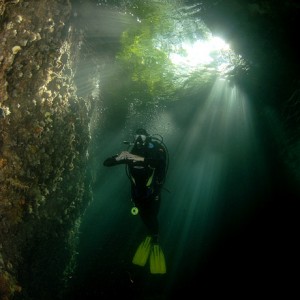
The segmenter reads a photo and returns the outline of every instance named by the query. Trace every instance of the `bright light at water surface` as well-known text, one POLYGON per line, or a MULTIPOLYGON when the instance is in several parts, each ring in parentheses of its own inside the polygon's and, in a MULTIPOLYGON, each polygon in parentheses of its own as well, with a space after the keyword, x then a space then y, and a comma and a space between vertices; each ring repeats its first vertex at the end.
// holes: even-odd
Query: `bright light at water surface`
POLYGON ((220 65, 222 70, 224 68, 224 64, 229 66, 230 62, 226 58, 231 51, 229 45, 219 37, 213 37, 207 40, 198 40, 194 43, 188 42, 184 42, 176 48, 174 52, 170 53, 169 57, 173 64, 179 67, 193 70, 200 67, 209 65, 213 63, 217 64, 216 69, 220 70, 220 65))
POLYGON ((176 53, 171 53, 170 56, 171 61, 176 65, 180 65, 184 64, 188 66, 194 67, 198 65, 205 65, 211 63, 214 59, 212 56, 213 53, 217 51, 229 51, 230 49, 228 44, 227 44, 221 39, 217 37, 213 37, 212 39, 208 40, 199 40, 194 43, 185 42, 181 45, 181 49, 183 49, 185 54, 184 55, 176 53))

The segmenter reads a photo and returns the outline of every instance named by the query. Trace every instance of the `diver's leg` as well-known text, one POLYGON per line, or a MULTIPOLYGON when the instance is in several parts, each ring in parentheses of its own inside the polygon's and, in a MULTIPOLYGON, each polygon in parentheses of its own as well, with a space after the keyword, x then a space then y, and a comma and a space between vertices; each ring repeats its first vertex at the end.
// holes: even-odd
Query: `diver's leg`
POLYGON ((159 230, 158 214, 160 205, 160 197, 156 197, 145 203, 142 204, 144 205, 140 205, 139 210, 140 216, 143 222, 147 228, 149 235, 153 236, 153 241, 156 242, 158 238, 159 230))

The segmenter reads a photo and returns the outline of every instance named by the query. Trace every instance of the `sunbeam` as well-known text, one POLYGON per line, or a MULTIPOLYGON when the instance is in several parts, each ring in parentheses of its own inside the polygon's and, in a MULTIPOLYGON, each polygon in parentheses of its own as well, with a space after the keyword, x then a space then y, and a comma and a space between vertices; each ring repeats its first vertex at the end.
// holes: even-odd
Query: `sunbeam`
MULTIPOLYGON (((238 178, 238 174, 244 174, 245 169, 249 171, 252 167, 249 160, 259 147, 255 137, 251 108, 244 93, 236 86, 230 84, 227 80, 217 79, 207 99, 195 109, 194 117, 189 122, 189 126, 170 159, 173 166, 168 183, 172 186, 171 195, 165 207, 172 206, 172 212, 165 213, 168 224, 164 226, 170 240, 176 241, 176 247, 172 246, 174 258, 172 267, 177 268, 186 259, 186 255, 192 255, 192 257, 203 257, 209 249, 207 242, 214 240, 221 230, 223 215, 229 213, 225 211, 227 199, 234 197, 235 192, 227 182, 235 179, 238 189, 249 189, 249 183, 242 178, 238 178), (185 252, 189 244, 193 246, 189 253, 185 252)), ((246 212, 249 198, 234 198, 238 206, 244 207, 246 212)))

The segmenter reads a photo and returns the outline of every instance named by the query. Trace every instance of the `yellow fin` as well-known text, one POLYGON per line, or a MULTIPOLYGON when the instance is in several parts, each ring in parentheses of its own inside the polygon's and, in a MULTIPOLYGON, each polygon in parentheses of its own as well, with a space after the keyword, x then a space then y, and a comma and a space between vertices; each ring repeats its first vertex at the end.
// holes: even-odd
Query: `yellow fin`
POLYGON ((166 266, 165 257, 163 252, 161 248, 158 244, 154 244, 151 249, 150 258, 150 272, 153 274, 165 274, 166 272, 166 266))
POLYGON ((152 240, 151 236, 147 236, 143 242, 139 245, 133 258, 132 263, 141 266, 145 266, 149 256, 151 247, 151 240, 152 240))

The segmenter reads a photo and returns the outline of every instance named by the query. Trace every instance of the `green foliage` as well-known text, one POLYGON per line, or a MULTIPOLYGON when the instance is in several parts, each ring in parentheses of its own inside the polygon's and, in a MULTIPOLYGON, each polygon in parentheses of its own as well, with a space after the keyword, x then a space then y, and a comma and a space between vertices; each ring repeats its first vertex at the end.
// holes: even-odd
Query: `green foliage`
POLYGON ((149 2, 142 2, 137 5, 133 5, 133 9, 141 21, 136 27, 124 32, 121 39, 122 49, 116 57, 122 64, 129 74, 131 79, 144 95, 145 91, 149 94, 148 101, 151 97, 155 101, 156 97, 165 97, 174 94, 176 87, 173 66, 168 57, 168 53, 157 43, 159 36, 170 33, 172 26, 170 19, 167 15, 171 9, 170 5, 164 5, 160 3, 149 4, 149 2))
POLYGON ((182 46, 188 43, 193 44, 197 41, 202 40, 207 40, 211 37, 211 33, 201 19, 192 17, 190 7, 177 5, 175 1, 140 1, 134 0, 127 9, 137 18, 137 23, 122 34, 121 41, 121 49, 117 55, 117 60, 125 71, 127 83, 128 99, 137 99, 141 101, 154 102, 165 100, 166 101, 175 100, 183 94, 194 94, 211 84, 217 75, 218 71, 218 65, 226 55, 220 55, 217 51, 211 53, 214 59, 211 63, 189 69, 188 66, 183 64, 179 65, 172 62, 170 58, 170 54, 175 53, 183 57, 187 56, 186 49, 182 46))

